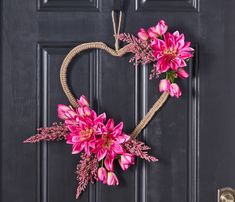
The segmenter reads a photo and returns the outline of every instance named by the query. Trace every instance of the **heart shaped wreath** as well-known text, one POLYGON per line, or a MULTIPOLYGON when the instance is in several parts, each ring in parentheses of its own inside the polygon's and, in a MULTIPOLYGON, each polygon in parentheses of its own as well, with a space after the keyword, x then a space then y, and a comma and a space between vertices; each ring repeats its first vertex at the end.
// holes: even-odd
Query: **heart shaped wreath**
POLYGON ((115 23, 114 12, 112 12, 112 16, 114 28, 114 34, 116 41, 115 46, 115 50, 110 48, 105 44, 101 42, 92 42, 79 45, 72 49, 65 58, 61 67, 60 78, 63 89, 69 100, 72 106, 68 106, 60 104, 58 106, 58 117, 64 121, 64 123, 54 123, 51 127, 39 128, 37 134, 24 141, 26 143, 36 143, 41 141, 66 140, 66 143, 72 145, 72 154, 80 154, 81 158, 76 171, 78 183, 76 198, 84 191, 89 183, 100 181, 104 184, 111 185, 118 185, 119 181, 115 173, 114 162, 117 160, 122 170, 127 170, 130 166, 135 164, 135 156, 151 162, 158 161, 158 159, 148 154, 149 147, 143 142, 135 139, 145 127, 159 108, 164 104, 169 95, 179 98, 182 94, 180 88, 174 81, 179 78, 186 78, 189 76, 185 69, 187 60, 193 56, 193 50, 190 46, 191 42, 185 42, 184 38, 184 34, 181 34, 177 31, 173 33, 167 32, 168 27, 163 20, 159 21, 156 26, 150 27, 147 31, 141 28, 136 36, 124 33, 119 35, 121 20, 121 11, 119 18, 119 25, 117 31, 115 23), (159 90, 163 93, 146 115, 136 127, 132 133, 128 136, 123 130, 123 122, 116 125, 112 118, 107 119, 105 113, 98 115, 94 110, 90 108, 87 98, 83 95, 77 100, 72 94, 67 84, 67 69, 72 59, 81 52, 88 49, 102 49, 114 56, 121 56, 127 53, 132 53, 134 54, 130 61, 136 65, 153 63, 153 68, 149 79, 158 78, 163 75, 165 78, 160 81, 159 90), (120 49, 118 43, 119 40, 127 43, 127 45, 120 49))

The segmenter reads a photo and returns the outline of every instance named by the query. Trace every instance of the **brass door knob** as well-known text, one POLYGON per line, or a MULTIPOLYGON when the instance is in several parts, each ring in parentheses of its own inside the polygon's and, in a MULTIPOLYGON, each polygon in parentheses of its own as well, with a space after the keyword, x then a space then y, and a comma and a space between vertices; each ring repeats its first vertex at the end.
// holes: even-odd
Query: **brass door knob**
POLYGON ((225 188, 223 188, 218 190, 218 202, 235 202, 235 190, 229 187, 225 188))
POLYGON ((233 194, 232 194, 229 192, 226 192, 222 193, 222 195, 220 197, 221 202, 234 202, 234 198, 233 194))

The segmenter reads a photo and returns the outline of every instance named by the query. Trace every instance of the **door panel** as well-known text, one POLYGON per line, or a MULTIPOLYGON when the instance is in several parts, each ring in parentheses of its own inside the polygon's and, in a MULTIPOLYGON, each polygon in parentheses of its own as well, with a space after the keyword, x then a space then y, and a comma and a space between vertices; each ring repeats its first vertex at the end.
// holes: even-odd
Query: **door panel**
MULTIPOLYGON (((140 27, 149 27, 162 18, 168 23, 171 31, 178 29, 186 35, 186 39, 192 41, 195 49, 195 56, 189 63, 190 79, 181 82, 183 96, 179 99, 171 98, 153 119, 141 136, 152 148, 151 152, 159 158, 159 163, 147 163, 140 161, 126 172, 118 171, 120 182, 118 187, 103 186, 99 183, 90 186, 79 200, 83 202, 156 202, 160 201, 181 202, 215 202, 217 188, 228 186, 235 187, 235 163, 231 160, 235 152, 233 129, 235 111, 233 105, 235 101, 234 85, 233 50, 235 46, 234 36, 235 32, 234 23, 235 16, 233 9, 235 5, 234 1, 207 0, 203 1, 193 0, 163 0, 125 0, 125 17, 122 28, 124 32, 136 33, 140 27)), ((68 51, 78 44, 90 41, 102 41, 113 47, 114 43, 111 17, 112 1, 89 0, 38 0, 33 1, 1 0, 1 7, 1 119, 0 123, 1 131, 0 142, 1 153, 1 202, 54 202, 75 201, 76 181, 75 169, 80 157, 71 154, 71 147, 61 142, 45 143, 34 145, 22 144, 23 140, 36 132, 36 128, 49 125, 58 120, 56 110, 59 103, 69 104, 61 88, 59 78, 60 65, 68 51)), ((75 58, 70 66, 68 78, 71 89, 77 97, 83 94, 90 98, 91 104, 99 113, 106 112, 109 117, 114 117, 117 123, 123 119, 125 125, 125 131, 130 132, 144 115, 160 95, 157 82, 148 79, 151 67, 147 66, 134 67, 128 63, 129 55, 119 58, 115 58, 100 50, 90 50, 83 53, 75 58)))

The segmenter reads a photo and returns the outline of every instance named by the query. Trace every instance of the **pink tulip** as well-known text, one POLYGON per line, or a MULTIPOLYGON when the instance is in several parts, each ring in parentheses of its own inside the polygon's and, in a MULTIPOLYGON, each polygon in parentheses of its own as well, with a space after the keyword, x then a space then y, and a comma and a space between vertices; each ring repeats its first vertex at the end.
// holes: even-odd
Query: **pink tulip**
POLYGON ((119 184, 119 182, 116 175, 114 175, 116 174, 112 172, 108 172, 107 183, 107 185, 112 185, 110 186, 117 185, 119 184))
POLYGON ((146 29, 141 28, 138 33, 139 34, 137 34, 140 39, 145 41, 149 38, 148 33, 144 30, 146 29))
POLYGON ((168 27, 165 22, 166 21, 163 20, 159 21, 157 25, 154 27, 150 27, 148 30, 148 34, 150 38, 154 39, 158 38, 158 37, 163 35, 167 31, 168 27))
POLYGON ((165 22, 164 20, 160 20, 156 26, 156 32, 160 35, 166 34, 164 33, 167 31, 168 27, 165 22))
POLYGON ((178 72, 176 72, 179 77, 183 79, 186 78, 190 77, 189 76, 189 74, 182 68, 181 68, 176 71, 178 72))
POLYGON ((177 99, 178 98, 180 97, 182 93, 179 87, 176 83, 172 83, 170 86, 169 90, 170 94, 173 98, 174 95, 177 99))
POLYGON ((148 30, 148 34, 150 38, 155 38, 159 37, 159 34, 157 32, 156 27, 150 27, 148 30))
POLYGON ((119 163, 123 171, 127 170, 131 165, 129 164, 124 164, 120 163, 120 160, 119 163))
POLYGON ((104 167, 100 167, 98 170, 98 179, 104 183, 108 182, 107 181, 107 172, 105 168, 104 167))
POLYGON ((162 79, 159 84, 159 91, 162 92, 169 91, 170 83, 170 81, 166 79, 162 79))
POLYGON ((123 153, 125 154, 122 154, 119 160, 119 163, 122 169, 123 170, 127 170, 130 166, 131 165, 135 164, 134 163, 134 157, 133 155, 128 153, 123 153))
POLYGON ((122 163, 123 164, 134 164, 134 156, 133 155, 128 153, 125 153, 121 155, 120 160, 122 163))

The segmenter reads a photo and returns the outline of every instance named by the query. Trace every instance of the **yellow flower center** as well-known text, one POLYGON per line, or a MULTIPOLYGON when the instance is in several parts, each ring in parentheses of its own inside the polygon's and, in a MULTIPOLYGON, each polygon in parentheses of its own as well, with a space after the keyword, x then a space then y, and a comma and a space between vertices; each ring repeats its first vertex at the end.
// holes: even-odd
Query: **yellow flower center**
POLYGON ((80 133, 80 140, 83 141, 89 139, 92 135, 94 131, 92 129, 88 128, 87 129, 80 131, 79 135, 80 133))
POLYGON ((164 55, 167 55, 173 57, 171 58, 175 58, 177 55, 177 50, 173 48, 168 48, 170 49, 165 49, 163 52, 164 55))
POLYGON ((103 138, 104 141, 102 147, 106 149, 110 149, 111 146, 113 142, 113 140, 106 135, 104 135, 103 138))

